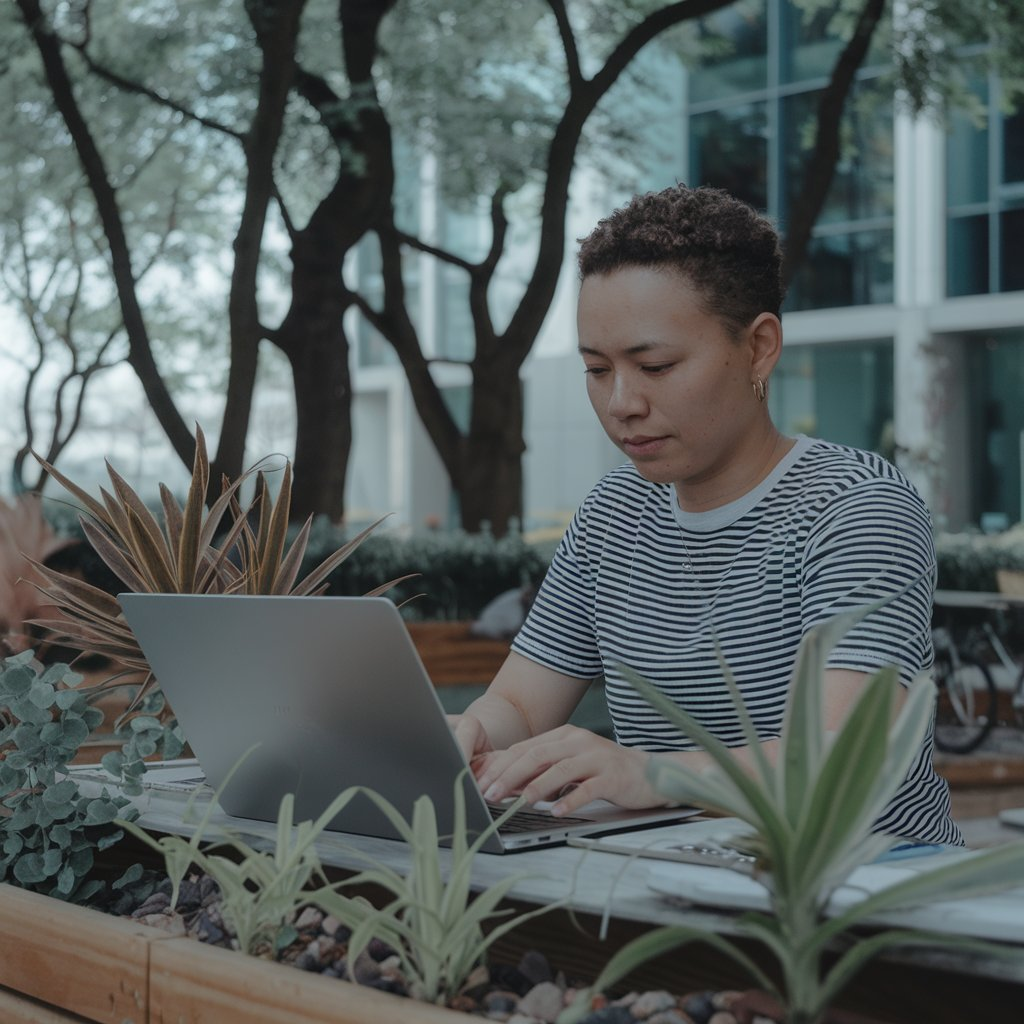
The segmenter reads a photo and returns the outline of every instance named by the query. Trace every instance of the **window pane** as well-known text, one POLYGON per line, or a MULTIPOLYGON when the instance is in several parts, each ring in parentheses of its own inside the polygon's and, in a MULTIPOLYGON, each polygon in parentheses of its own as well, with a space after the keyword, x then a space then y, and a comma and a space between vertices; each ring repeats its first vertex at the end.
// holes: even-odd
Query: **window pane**
MULTIPOLYGON (((894 199, 893 178, 894 161, 892 111, 891 102, 872 92, 859 89, 847 105, 843 118, 840 156, 828 194, 817 223, 824 224, 892 216, 894 199)), ((786 212, 804 191, 806 166, 814 144, 820 91, 792 95, 782 101, 782 146, 786 177, 786 212)))
POLYGON ((690 80, 690 95, 693 102, 712 99, 722 99, 736 94, 765 88, 767 79, 767 29, 764 0, 745 0, 721 10, 700 21, 697 27, 698 43, 705 55, 694 66, 690 80))
POLYGON ((818 237, 812 240, 805 259, 795 273, 784 308, 789 311, 870 304, 885 304, 893 301, 893 246, 891 230, 871 230, 818 237))
MULTIPOLYGON (((986 201, 988 197, 988 132, 985 126, 976 126, 964 111, 956 111, 952 114, 947 146, 947 202, 949 206, 986 201)), ((979 98, 985 103, 983 94, 988 91, 979 87, 979 98)))
POLYGON ((818 9, 802 9, 791 3, 783 3, 782 8, 782 24, 781 71, 782 81, 789 82, 829 76, 836 58, 844 43, 830 28, 837 4, 833 3, 818 9))
POLYGON ((979 523, 983 515, 1001 514, 1009 524, 1022 520, 1021 462, 1024 457, 1024 404, 1019 400, 1024 388, 1024 335, 1017 331, 968 339, 968 372, 970 469, 972 478, 973 516, 979 523))
POLYGON ((1024 205, 1009 206, 1000 214, 1000 291, 1004 292, 1024 289, 1024 205))
POLYGON ((1019 111, 1012 116, 1005 117, 1003 123, 1003 183, 1024 182, 1024 111, 1019 111))
POLYGON ((892 459, 894 443, 892 432, 893 404, 893 357, 891 341, 785 348, 770 381, 769 402, 773 419, 785 434, 803 433, 877 452, 892 459))
POLYGON ((951 297, 987 293, 989 289, 989 230, 987 213, 971 216, 950 218, 947 236, 947 295, 951 297))
POLYGON ((690 182, 695 185, 709 185, 722 188, 759 209, 767 208, 767 137, 765 104, 743 104, 691 117, 691 167, 690 182))

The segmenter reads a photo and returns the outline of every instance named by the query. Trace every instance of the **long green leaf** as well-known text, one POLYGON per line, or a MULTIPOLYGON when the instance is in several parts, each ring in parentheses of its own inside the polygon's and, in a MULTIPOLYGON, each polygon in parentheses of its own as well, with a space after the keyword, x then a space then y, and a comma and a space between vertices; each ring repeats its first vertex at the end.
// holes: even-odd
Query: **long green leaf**
POLYGON ((787 819, 794 825, 800 820, 809 790, 808 784, 819 772, 823 755, 824 729, 823 686, 829 655, 842 637, 860 620, 886 603, 888 598, 842 612, 808 630, 799 645, 783 723, 784 745, 778 762, 777 785, 787 819))
POLYGON ((313 517, 309 516, 300 528, 281 563, 279 570, 273 582, 273 593, 286 595, 290 593, 295 583, 308 543, 313 517))
POLYGON ((109 569, 119 578, 129 591, 138 592, 146 590, 146 583, 122 547, 115 543, 105 531, 100 529, 83 517, 81 523, 86 539, 109 569))
POLYGON ((789 828, 765 793, 727 746, 713 734, 628 666, 618 665, 618 670, 649 704, 708 754, 754 811, 758 820, 751 823, 763 831, 775 849, 783 849, 788 840, 789 828))
POLYGON ((49 476, 56 480, 66 490, 79 500, 97 520, 103 523, 108 523, 108 515, 104 506, 91 495, 75 484, 52 464, 33 451, 33 456, 49 476))
POLYGON ((1024 843, 1020 841, 973 853, 963 859, 951 864, 941 862, 931 869, 918 871, 911 877, 873 894, 821 925, 825 940, 876 915, 936 900, 967 898, 1001 890, 1009 885, 1024 886, 1024 843))
POLYGON ((892 794, 903 779, 889 780, 880 775, 885 759, 894 688, 898 685, 895 670, 887 670, 873 677, 857 699, 817 775, 807 781, 807 792, 797 830, 797 840, 793 854, 794 863, 801 864, 802 885, 815 886, 819 876, 840 851, 858 839, 862 810, 883 785, 892 794))
POLYGON ((313 570, 293 589, 292 593, 296 595, 304 595, 310 593, 326 580, 327 576, 357 548, 362 544, 364 540, 382 524, 391 515, 389 514, 377 519, 322 562, 313 570))
POLYGON ((194 592, 199 574, 200 558, 203 548, 201 540, 203 516, 207 495, 209 470, 203 433, 197 424, 196 433, 196 446, 191 483, 186 498, 177 537, 171 536, 171 542, 176 545, 178 562, 178 589, 184 593, 194 592))

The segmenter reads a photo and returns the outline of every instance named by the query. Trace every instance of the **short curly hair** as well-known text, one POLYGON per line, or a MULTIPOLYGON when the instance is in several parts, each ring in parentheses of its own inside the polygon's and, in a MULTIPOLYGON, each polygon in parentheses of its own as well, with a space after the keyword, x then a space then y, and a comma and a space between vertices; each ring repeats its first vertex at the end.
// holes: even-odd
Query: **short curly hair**
POLYGON ((578 264, 581 280, 627 267, 660 267, 676 269, 702 293, 706 312, 719 318, 732 333, 738 333, 763 311, 779 315, 784 294, 781 276, 781 247, 773 225, 753 208, 723 190, 709 187, 691 188, 681 184, 663 190, 640 195, 599 222, 590 235, 580 241, 578 264))

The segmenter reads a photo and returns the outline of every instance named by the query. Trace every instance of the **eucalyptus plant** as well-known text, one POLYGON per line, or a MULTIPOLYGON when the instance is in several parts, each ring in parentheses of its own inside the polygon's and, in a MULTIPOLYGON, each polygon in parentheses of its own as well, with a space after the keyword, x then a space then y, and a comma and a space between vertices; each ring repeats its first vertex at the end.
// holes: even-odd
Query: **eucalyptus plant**
MULTIPOLYGON (((373 938, 395 949, 413 997, 442 1004, 459 992, 495 940, 527 920, 563 905, 560 901, 515 916, 498 906, 524 874, 513 874, 475 896, 470 888, 473 859, 488 839, 523 802, 518 800, 470 843, 466 823, 463 776, 455 781, 452 841, 447 869, 443 865, 436 814, 432 801, 425 795, 416 801, 409 821, 383 796, 364 787, 350 787, 341 792, 315 821, 294 822, 294 795, 286 794, 280 803, 273 849, 259 849, 227 829, 210 830, 210 818, 216 803, 214 799, 189 838, 171 835, 157 838, 127 819, 118 823, 162 855, 172 884, 171 906, 175 906, 181 882, 188 870, 197 868, 216 880, 222 894, 221 912, 242 950, 254 955, 268 948, 280 950, 297 936, 291 923, 299 909, 313 904, 352 929, 347 952, 349 970, 373 938), (348 852, 372 866, 341 881, 328 881, 314 843, 350 801, 361 795, 373 801, 408 846, 411 864, 406 876, 386 867, 354 847, 348 852), (378 910, 364 898, 347 896, 344 891, 367 884, 379 885, 394 898, 378 910), (503 917, 509 918, 484 934, 482 925, 503 917)), ((220 788, 229 784, 234 768, 220 788)))
POLYGON ((825 730, 822 682, 829 652, 848 629, 882 602, 841 614, 809 631, 800 647, 789 692, 777 760, 772 764, 761 749, 754 725, 729 667, 722 662, 724 677, 752 753, 752 767, 746 765, 714 735, 635 672, 623 666, 622 673, 656 710, 710 755, 713 766, 699 773, 667 758, 652 757, 647 774, 655 790, 669 798, 740 819, 750 830, 723 841, 755 859, 755 875, 768 889, 772 913, 749 913, 736 918, 736 932, 765 946, 779 964, 780 987, 740 947, 726 937, 681 924, 654 929, 618 951, 595 981, 560 1018, 560 1024, 571 1024, 584 1016, 593 993, 611 986, 644 961, 692 941, 706 942, 730 957, 787 1008, 787 1024, 815 1024, 854 975, 870 958, 891 947, 925 944, 960 948, 983 944, 975 940, 908 929, 890 929, 853 937, 850 930, 882 913, 956 894, 958 898, 1007 887, 1024 879, 1024 843, 1013 843, 920 871, 829 918, 824 911, 834 890, 857 868, 874 860, 898 840, 872 831, 872 825, 901 784, 933 718, 935 687, 925 674, 914 681, 898 714, 893 718, 897 672, 890 667, 874 674, 838 731, 831 735, 825 730), (842 947, 830 967, 825 967, 825 955, 842 947))
POLYGON ((0 880, 56 897, 82 903, 101 889, 104 883, 90 876, 97 853, 117 842, 124 833, 114 819, 132 819, 138 813, 123 796, 101 792, 99 796, 83 797, 76 782, 67 776, 67 767, 90 732, 102 719, 102 712, 91 706, 79 686, 83 678, 61 663, 42 668, 29 650, 0 662, 0 880))

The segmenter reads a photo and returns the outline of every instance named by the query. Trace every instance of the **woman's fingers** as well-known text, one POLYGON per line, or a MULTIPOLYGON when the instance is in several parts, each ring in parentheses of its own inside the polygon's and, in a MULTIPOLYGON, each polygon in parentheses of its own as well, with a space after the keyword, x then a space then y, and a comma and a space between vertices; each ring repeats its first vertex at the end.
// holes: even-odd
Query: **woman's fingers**
POLYGON ((646 780, 645 768, 648 754, 640 750, 621 747, 612 741, 575 727, 563 727, 487 756, 476 776, 487 800, 497 801, 520 793, 531 803, 547 799, 554 799, 553 814, 568 814, 594 799, 606 799, 626 807, 653 806, 661 802, 646 780))

